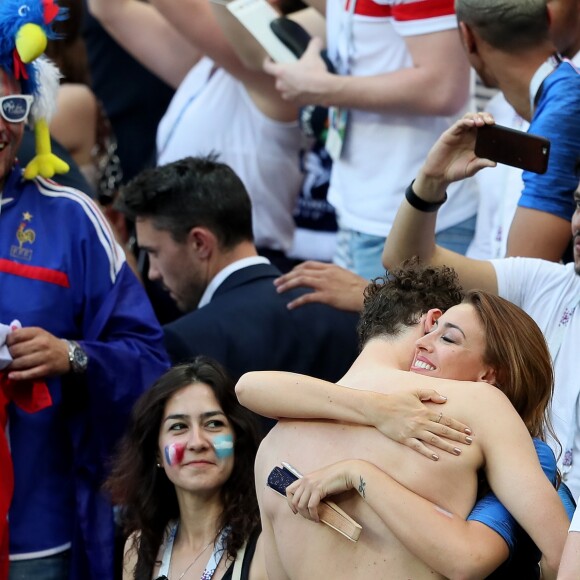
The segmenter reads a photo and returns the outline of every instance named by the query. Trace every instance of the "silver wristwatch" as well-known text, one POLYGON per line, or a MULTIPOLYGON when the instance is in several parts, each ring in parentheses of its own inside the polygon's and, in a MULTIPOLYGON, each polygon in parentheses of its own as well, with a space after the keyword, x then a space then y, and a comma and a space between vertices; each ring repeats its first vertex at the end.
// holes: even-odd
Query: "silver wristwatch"
POLYGON ((79 344, 75 341, 70 340, 66 340, 68 348, 68 353, 70 366, 73 373, 80 374, 86 372, 88 364, 88 356, 79 344))

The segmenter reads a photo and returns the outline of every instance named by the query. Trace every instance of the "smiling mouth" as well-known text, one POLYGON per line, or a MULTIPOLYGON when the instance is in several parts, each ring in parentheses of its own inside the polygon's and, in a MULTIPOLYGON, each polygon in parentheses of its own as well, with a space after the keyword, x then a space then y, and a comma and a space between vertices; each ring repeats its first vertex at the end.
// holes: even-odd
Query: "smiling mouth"
POLYGON ((198 460, 194 460, 182 464, 182 466, 205 466, 212 465, 214 464, 210 461, 198 460))
POLYGON ((423 361, 415 360, 412 367, 431 371, 433 371, 437 367, 435 367, 423 361))

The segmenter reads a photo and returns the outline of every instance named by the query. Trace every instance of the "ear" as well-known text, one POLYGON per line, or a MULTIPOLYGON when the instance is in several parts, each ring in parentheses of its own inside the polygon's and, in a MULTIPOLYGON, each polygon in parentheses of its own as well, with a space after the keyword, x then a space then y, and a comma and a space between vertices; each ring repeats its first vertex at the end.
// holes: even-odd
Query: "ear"
POLYGON ((478 382, 486 382, 494 386, 496 385, 496 370, 490 367, 484 371, 478 379, 478 382))
POLYGON ((423 320, 425 334, 431 332, 435 324, 439 318, 443 314, 440 309, 435 308, 429 310, 424 316, 424 322, 423 320))
POLYGON ((476 38, 472 30, 469 25, 464 22, 459 22, 459 31, 461 40, 465 50, 468 55, 478 54, 476 38))
POLYGON ((212 254, 217 244, 217 240, 214 234, 208 229, 204 227, 193 227, 190 231, 187 238, 187 242, 190 248, 199 259, 207 260, 212 254))

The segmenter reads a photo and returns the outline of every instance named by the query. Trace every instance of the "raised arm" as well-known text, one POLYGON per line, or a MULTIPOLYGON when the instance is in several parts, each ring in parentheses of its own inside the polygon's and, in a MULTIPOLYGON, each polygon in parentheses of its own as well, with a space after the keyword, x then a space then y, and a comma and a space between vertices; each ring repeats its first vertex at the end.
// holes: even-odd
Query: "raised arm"
POLYGON ((374 426, 386 436, 411 448, 432 460, 437 460, 438 456, 423 443, 427 442, 438 448, 455 455, 460 454, 460 449, 450 441, 470 444, 471 432, 467 426, 451 418, 427 408, 421 401, 443 403, 447 400, 432 389, 418 389, 413 393, 396 393, 389 395, 348 388, 303 375, 274 371, 258 371, 244 374, 236 384, 236 393, 241 404, 261 415, 276 418, 326 419, 357 424, 374 426))
POLYGON ((281 121, 289 121, 297 119, 297 108, 293 105, 283 101, 277 92, 271 78, 256 65, 263 60, 266 53, 253 37, 227 9, 224 2, 215 2, 211 3, 207 0, 152 0, 153 4, 174 28, 202 53, 210 58, 219 66, 243 83, 255 104, 264 114, 273 119, 281 121))
POLYGON ((469 88, 469 66, 455 29, 404 38, 414 65, 397 71, 371 76, 355 76, 330 74, 319 55, 322 44, 316 41, 298 63, 286 64, 266 63, 265 70, 277 78, 278 88, 286 99, 302 104, 332 105, 394 114, 449 115, 457 113, 467 100, 469 88))
POLYGON ((402 202, 386 242, 383 253, 383 264, 387 269, 399 266, 404 260, 418 255, 423 261, 437 266, 446 265, 452 267, 457 271, 461 284, 465 290, 477 288, 497 293, 497 278, 491 262, 471 259, 435 245, 435 228, 437 212, 420 210, 415 207, 422 201, 432 205, 444 202, 446 189, 450 183, 472 176, 484 167, 493 167, 496 163, 476 157, 474 151, 476 127, 494 123, 490 114, 468 114, 442 134, 429 153, 425 162, 412 186, 411 195, 419 200, 413 206, 406 198, 402 202))
POLYGON ((162 15, 156 8, 148 3, 135 0, 88 0, 89 9, 91 13, 117 42, 135 58, 157 76, 176 89, 187 73, 203 54, 195 49, 162 15))

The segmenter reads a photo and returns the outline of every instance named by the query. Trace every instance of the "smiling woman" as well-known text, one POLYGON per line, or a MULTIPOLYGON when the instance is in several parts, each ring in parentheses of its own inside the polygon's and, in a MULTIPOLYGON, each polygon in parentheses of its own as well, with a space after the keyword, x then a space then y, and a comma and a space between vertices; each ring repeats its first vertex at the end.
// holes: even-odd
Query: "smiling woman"
POLYGON ((107 486, 120 510, 124 530, 129 537, 126 544, 122 579, 181 578, 227 579, 232 577, 234 560, 242 569, 242 578, 261 579, 261 545, 258 539, 259 518, 254 489, 253 464, 259 441, 254 417, 236 401, 232 382, 221 367, 209 358, 199 356, 193 362, 173 367, 137 402, 128 431, 123 441, 107 486), (252 573, 248 569, 253 560, 252 573))

